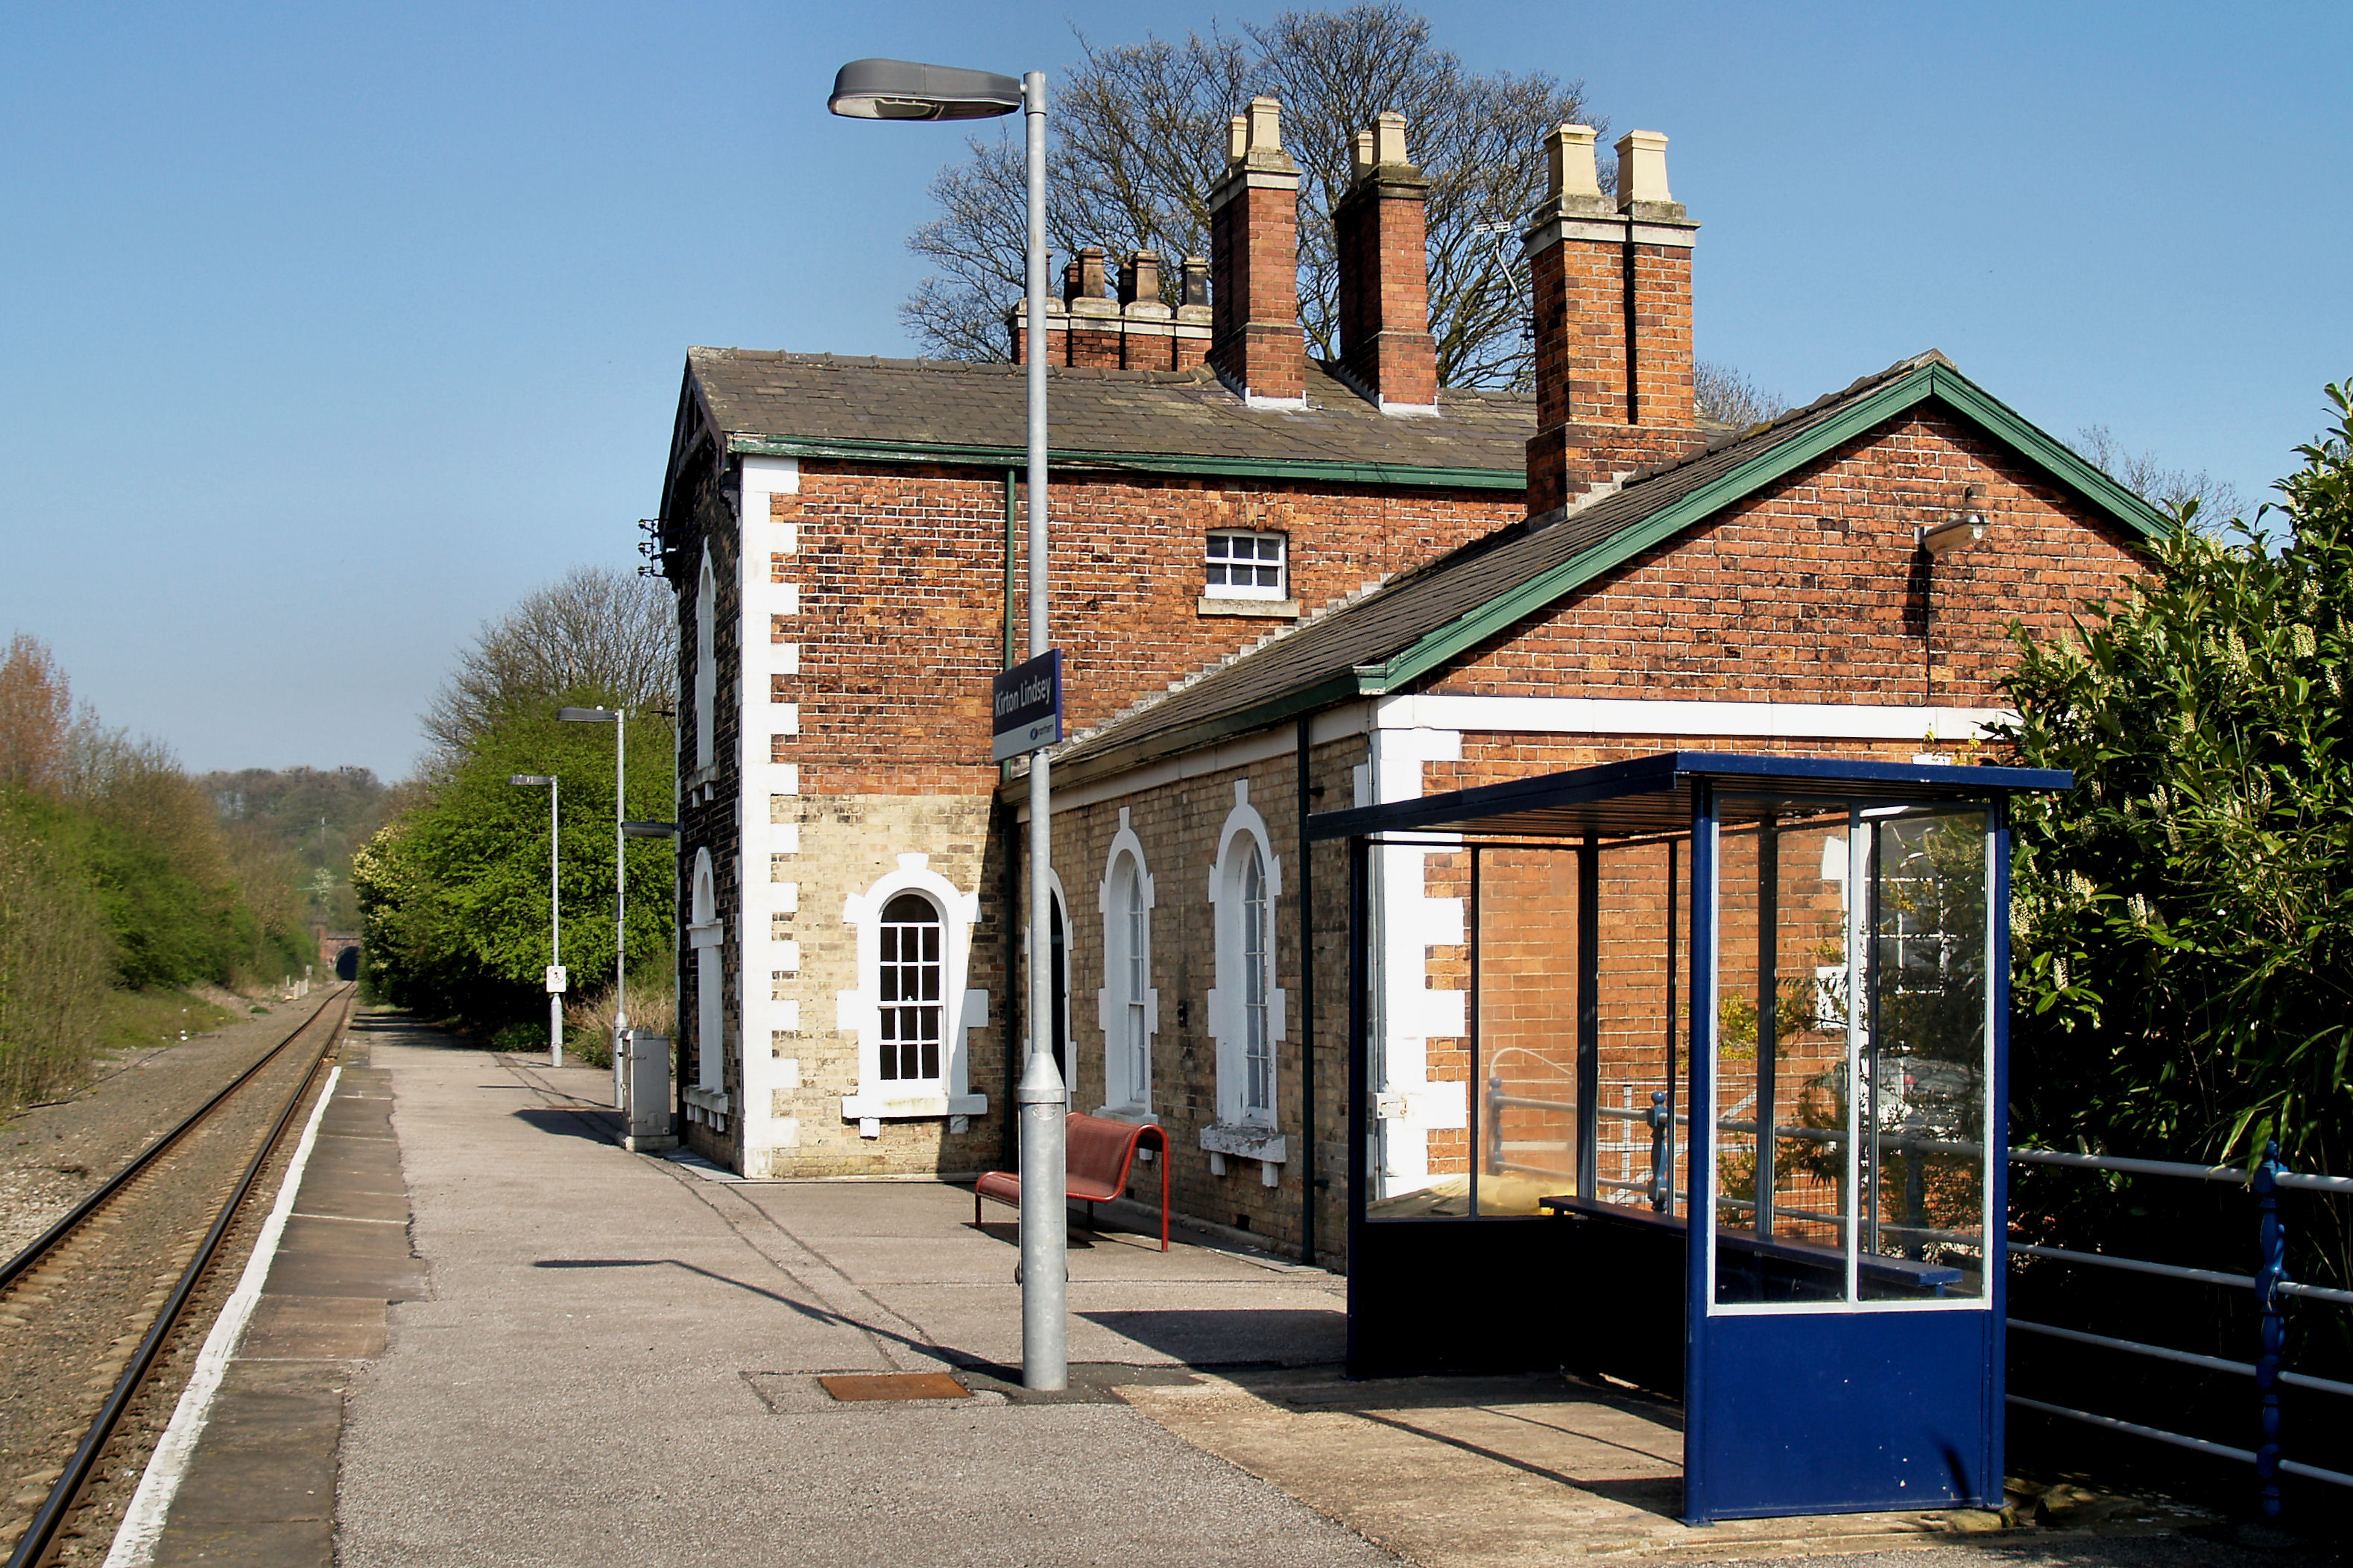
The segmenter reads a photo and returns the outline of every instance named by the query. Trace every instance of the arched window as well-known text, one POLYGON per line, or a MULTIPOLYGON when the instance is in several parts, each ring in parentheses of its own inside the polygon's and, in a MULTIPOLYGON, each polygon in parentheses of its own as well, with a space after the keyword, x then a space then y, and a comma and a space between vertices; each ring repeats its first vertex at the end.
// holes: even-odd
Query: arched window
POLYGON ((1255 841, 1249 844, 1241 870, 1240 892, 1240 947, 1245 1079, 1242 1110, 1245 1121, 1271 1121, 1273 1103, 1273 1049, 1270 1014, 1272 959, 1264 856, 1255 841))
POLYGON ((715 642, 716 582, 707 545, 701 564, 694 606, 695 628, 694 699, 696 769, 711 768, 714 760, 715 704, 717 679, 715 642))
POLYGON ((1142 844, 1124 807, 1098 891, 1103 934, 1103 986, 1098 994, 1098 1021, 1103 1036, 1103 1101, 1097 1113, 1137 1121, 1152 1119, 1152 1038, 1157 1028, 1157 996, 1151 981, 1151 913, 1155 901, 1154 879, 1145 871, 1142 844))
POLYGON ((1132 857, 1124 863, 1114 897, 1120 927, 1119 972, 1114 979, 1120 997, 1118 1036, 1114 1047, 1119 1053, 1122 1081, 1137 1103, 1148 1104, 1149 1064, 1148 991, 1148 915, 1138 869, 1132 857))
POLYGON ((695 963, 697 1089, 715 1093, 723 1088, 723 1036, 721 926, 717 913, 713 867, 708 848, 696 853, 691 886, 689 939, 695 963))
POLYGON ((1279 1049, 1286 1033, 1285 995, 1276 984, 1274 913, 1282 889, 1279 860, 1271 852, 1264 818, 1249 804, 1247 781, 1236 782, 1235 803, 1220 834, 1218 857, 1210 876, 1217 984, 1208 995, 1208 1029, 1216 1042, 1218 1124, 1238 1134, 1204 1142, 1213 1152, 1245 1153, 1271 1166, 1288 1158, 1276 1146, 1279 1049))
POLYGON ((939 909, 921 894, 902 891, 885 904, 879 927, 880 960, 876 994, 881 1015, 881 1078, 893 1081, 938 1080, 942 1072, 944 963, 943 921, 939 909))

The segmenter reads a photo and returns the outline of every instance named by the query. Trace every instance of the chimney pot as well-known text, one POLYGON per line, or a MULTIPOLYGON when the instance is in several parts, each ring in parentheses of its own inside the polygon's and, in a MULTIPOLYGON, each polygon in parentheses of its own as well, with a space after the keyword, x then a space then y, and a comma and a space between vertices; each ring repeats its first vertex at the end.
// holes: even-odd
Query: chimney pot
POLYGON ((1407 120, 1399 111, 1388 110, 1377 115, 1369 132, 1373 141, 1374 163, 1377 164, 1406 164, 1410 162, 1407 146, 1407 120))
POLYGON ((1352 179, 1361 179, 1376 163, 1373 132, 1368 129, 1357 132, 1353 140, 1352 179))
POLYGON ((1122 268, 1119 298, 1123 304, 1157 303, 1160 296, 1160 258, 1156 252, 1139 250, 1129 254, 1122 268))
POLYGON ((1247 143, 1245 151, 1282 152, 1279 100, 1269 96, 1251 99, 1247 109, 1247 143))
POLYGON ((1209 264, 1207 257, 1190 256, 1183 258, 1181 265, 1179 305, 1189 307, 1208 307, 1209 303, 1209 264))
POLYGON ((1081 248, 1066 268, 1064 276, 1064 297, 1066 302, 1081 298, 1100 299, 1106 297, 1104 253, 1100 246, 1088 246, 1081 248))
POLYGON ((1229 121, 1229 165, 1240 163, 1247 154, 1250 145, 1248 118, 1243 115, 1236 115, 1229 121))
POLYGON ((1567 196, 1599 197, 1596 153, 1596 132, 1591 126, 1561 125, 1547 137, 1549 195, 1556 199, 1567 196))
POLYGON ((1639 203, 1665 205, 1672 202, 1668 184, 1665 153, 1669 138, 1662 133, 1636 130, 1621 137, 1616 144, 1619 164, 1619 201, 1621 211, 1639 203))

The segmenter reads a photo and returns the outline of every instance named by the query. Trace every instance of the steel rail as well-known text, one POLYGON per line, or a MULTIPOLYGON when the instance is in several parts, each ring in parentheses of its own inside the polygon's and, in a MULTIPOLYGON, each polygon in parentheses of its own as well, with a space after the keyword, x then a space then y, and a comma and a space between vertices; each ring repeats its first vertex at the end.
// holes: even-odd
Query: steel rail
POLYGON ((340 993, 332 993, 280 1042, 176 1125, 153 1141, 123 1167, 0 1268, 0 1290, 5 1290, 151 1163, 288 1047, 339 999, 340 993))
MULTIPOLYGON (((330 1027, 312 1063, 291 1093, 131 1360, 118 1378, 107 1400, 7 1560, 6 1568, 32 1568, 46 1557, 73 1505, 162 1349, 201 1282, 250 1191, 305 1096, 348 1016, 347 1005, 356 984, 347 984, 321 1005, 282 1042, 155 1146, 174 1139, 335 1007, 345 1006, 336 1027, 330 1027)), ((143 1165, 150 1154, 142 1154, 137 1164, 143 1165)), ((121 1175, 107 1187, 120 1185, 121 1175)))

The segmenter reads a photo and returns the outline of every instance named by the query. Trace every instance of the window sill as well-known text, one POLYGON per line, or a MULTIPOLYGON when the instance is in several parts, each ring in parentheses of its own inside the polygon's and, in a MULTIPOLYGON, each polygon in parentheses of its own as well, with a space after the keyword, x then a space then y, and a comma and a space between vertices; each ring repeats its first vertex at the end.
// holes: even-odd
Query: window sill
POLYGON ((1262 1126, 1248 1124, 1214 1123, 1199 1129, 1199 1147, 1213 1153, 1257 1160, 1269 1163, 1284 1163, 1288 1158, 1287 1136, 1262 1126))
POLYGON ((983 1115, 987 1112, 987 1096, 984 1093, 951 1095, 943 1090, 901 1089, 893 1090, 871 1090, 842 1097, 841 1114, 844 1120, 902 1120, 983 1115))
POLYGON ((1092 1114, 1100 1118, 1138 1125, 1159 1126, 1160 1119, 1145 1105, 1134 1103, 1114 1106, 1109 1105, 1098 1107, 1092 1114))
POLYGON ((1203 616, 1229 616, 1298 619, 1301 612, 1297 599, 1264 599, 1217 597, 1203 595, 1197 600, 1197 614, 1203 616))

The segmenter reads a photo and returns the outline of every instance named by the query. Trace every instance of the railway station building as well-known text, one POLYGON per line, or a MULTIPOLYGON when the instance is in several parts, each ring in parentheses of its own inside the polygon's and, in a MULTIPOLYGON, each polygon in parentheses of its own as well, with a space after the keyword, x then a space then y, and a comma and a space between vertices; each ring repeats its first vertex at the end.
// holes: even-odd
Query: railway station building
MULTIPOLYGON (((1930 351, 1765 424, 1726 430, 1701 418, 1692 391, 1694 222, 1669 193, 1663 135, 1621 138, 1615 195, 1603 195, 1591 132, 1565 126, 1549 140, 1550 191, 1525 228, 1535 296, 1535 385, 1529 397, 1439 386, 1427 308, 1422 179, 1396 116, 1366 127, 1337 214, 1342 356, 1309 358, 1295 299, 1297 166, 1282 147, 1279 106, 1261 100, 1238 120, 1204 265, 1146 256, 1076 258, 1042 331, 1015 314, 1012 346, 1050 360, 1053 641, 1063 652, 1068 738, 1054 752, 1053 950, 1026 952, 1025 779, 990 761, 989 677, 1020 657, 1022 368, 702 347, 689 351, 661 501, 659 552, 680 607, 680 1073, 689 1142, 726 1166, 757 1176, 934 1176, 1009 1166, 1011 1087, 1027 1039, 1042 1030, 1060 1056, 1073 1109, 1164 1127, 1176 1208, 1281 1251, 1345 1263, 1346 1171, 1361 1152, 1377 1202, 1447 1213, 1472 1173, 1601 1169, 1638 1200, 1642 1152, 1628 1128, 1666 1065, 1632 1053, 1616 1079, 1582 1087, 1630 1113, 1596 1150, 1544 1123, 1542 1083, 1472 1074, 1472 1030, 1515 1031, 1536 1064, 1576 1007, 1538 978, 1474 1021, 1470 949, 1537 977, 1596 933, 1533 864, 1520 917, 1489 887, 1481 931, 1466 930, 1470 863, 1454 842, 1379 846, 1363 895, 1371 947, 1352 983, 1349 866, 1340 844, 1310 840, 1307 817, 1668 752, 1968 763, 2000 714, 2013 635, 2060 635, 2079 601, 2116 591, 2160 522, 2150 508, 1930 351), (1376 1043, 1366 1148, 1352 1152, 1345 1100, 1352 1003, 1376 1043), (1051 1017, 1021 1016, 1027 963, 1050 963, 1051 1017)), ((1816 844, 1817 898, 1836 908, 1841 862, 1816 844)))

